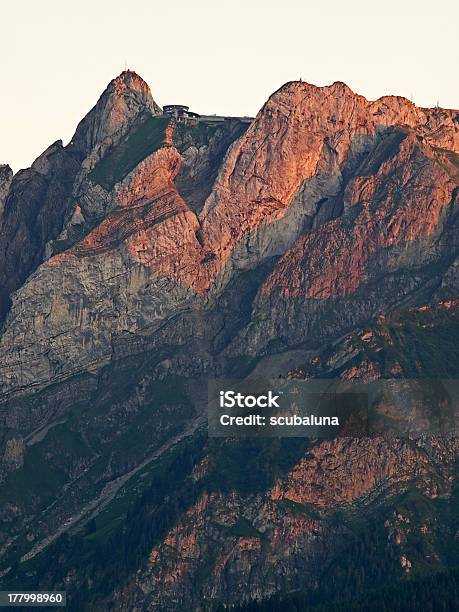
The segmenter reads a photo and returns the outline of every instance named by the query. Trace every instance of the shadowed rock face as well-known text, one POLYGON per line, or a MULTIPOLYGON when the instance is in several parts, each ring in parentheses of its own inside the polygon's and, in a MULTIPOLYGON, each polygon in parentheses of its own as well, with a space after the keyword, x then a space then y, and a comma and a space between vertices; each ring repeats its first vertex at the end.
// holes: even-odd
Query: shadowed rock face
MULTIPOLYGON (((8 478, 28 473, 31 451, 57 464, 64 491, 43 521, 37 518, 47 502, 39 490, 29 501, 10 497, 2 516, 12 527, 2 540, 8 550, 8 537, 23 537, 21 516, 33 525, 34 546, 21 546, 20 555, 47 554, 59 534, 57 526, 74 517, 77 530, 84 527, 82 509, 101 497, 104 504, 117 503, 115 485, 164 444, 176 447, 174 421, 182 413, 184 431, 201 406, 200 392, 210 376, 244 376, 257 364, 257 373, 286 374, 297 358, 291 377, 338 376, 349 379, 425 375, 432 363, 410 350, 416 329, 425 341, 424 324, 456 334, 459 164, 458 111, 420 108, 400 97, 384 97, 372 103, 340 83, 320 88, 301 82, 289 82, 271 96, 249 127, 233 122, 218 127, 178 126, 163 117, 143 79, 129 70, 113 80, 77 129, 68 147, 56 142, 14 180, 6 169, 0 175, 0 224, 0 281, 5 319, 0 342, 0 392, 3 403, 2 474, 8 492, 8 478), (362 327, 417 307, 432 309, 432 317, 403 337, 401 353, 386 360, 371 359, 354 338, 378 336, 377 355, 390 355, 397 334, 376 328, 361 334, 362 327), (156 433, 149 417, 159 406, 163 421, 156 433), (173 380, 164 398, 156 387, 173 380), (173 399, 183 382, 185 390, 178 401, 173 399)), ((318 583, 317 565, 332 564, 345 548, 347 526, 337 525, 334 515, 342 504, 363 514, 370 508, 391 534, 401 529, 390 510, 374 500, 417 490, 428 499, 451 498, 456 444, 435 439, 414 445, 404 441, 358 440, 311 445, 279 468, 268 452, 269 477, 256 493, 245 490, 234 474, 245 461, 243 452, 230 470, 221 452, 233 452, 230 444, 217 449, 208 443, 173 490, 195 488, 174 506, 181 509, 172 517, 160 499, 152 512, 164 530, 152 536, 135 579, 133 566, 108 595, 97 592, 99 610, 115 602, 118 609, 196 609, 210 598, 235 603, 298 588, 318 583), (214 485, 226 473, 231 486, 214 485)), ((433 345, 437 361, 456 361, 444 346, 433 345)), ((70 548, 61 557, 69 572, 76 567, 70 548)), ((427 311, 415 309, 415 325, 427 311)), ((78 578, 70 579, 74 589, 83 587, 78 578)), ((399 562, 393 577, 404 575, 399 562)))
POLYGON ((80 166, 81 158, 77 152, 69 151, 62 147, 62 142, 58 141, 44 152, 34 163, 32 168, 18 172, 14 177, 5 200, 0 239, 0 321, 3 320, 9 306, 11 293, 20 287, 27 277, 43 260, 47 241, 58 236, 65 218, 69 211, 72 185, 80 166))

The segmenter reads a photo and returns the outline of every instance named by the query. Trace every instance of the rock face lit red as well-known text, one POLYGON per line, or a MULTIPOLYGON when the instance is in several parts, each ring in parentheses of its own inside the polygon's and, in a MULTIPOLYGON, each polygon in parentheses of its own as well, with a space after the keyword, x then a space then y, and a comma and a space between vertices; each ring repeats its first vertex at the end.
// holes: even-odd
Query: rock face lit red
MULTIPOLYGON (((196 219, 192 214, 180 224, 191 232, 199 230, 200 241, 206 254, 212 255, 212 261, 199 265, 199 257, 202 253, 195 241, 189 242, 187 248, 176 249, 170 244, 170 252, 148 258, 149 265, 158 273, 174 277, 199 292, 209 289, 216 276, 229 259, 236 244, 248 233, 265 224, 271 224, 283 216, 301 185, 320 171, 320 163, 330 150, 339 169, 345 166, 358 140, 375 141, 385 127, 410 125, 414 130, 394 161, 386 161, 375 177, 357 178, 347 187, 345 197, 351 200, 357 196, 352 190, 371 189, 371 183, 384 180, 394 166, 417 154, 432 158, 436 156, 427 143, 437 147, 449 147, 452 152, 459 150, 459 131, 452 111, 419 109, 403 98, 387 97, 372 103, 355 94, 341 82, 321 89, 304 83, 294 82, 288 84, 271 96, 246 134, 229 152, 203 210, 196 219), (191 265, 178 265, 189 257, 191 265), (417 141, 416 136, 425 139, 426 146, 417 141)), ((115 189, 115 201, 124 206, 137 202, 137 190, 147 190, 151 201, 160 194, 163 182, 146 171, 145 164, 140 164, 124 188, 121 200, 115 189)), ((450 202, 452 186, 452 181, 434 195, 441 207, 450 202)), ((341 236, 337 226, 336 249, 344 239, 365 241, 367 236, 341 236)), ((143 234, 143 243, 154 245, 157 239, 157 231, 143 234)), ((337 287, 336 292, 349 291, 359 283, 356 279, 345 281, 342 289, 337 287)), ((393 244, 395 237, 379 240, 381 246, 393 244)), ((422 214, 422 203, 419 210, 407 211, 401 215, 422 214)), ((404 236, 401 230, 399 240, 411 240, 411 234, 404 236)), ((348 255, 344 246, 341 257, 345 261, 348 255)), ((396 231, 397 220, 393 220, 392 233, 396 231)), ((430 173, 443 174, 440 167, 430 173)), ((448 177, 441 176, 441 182, 448 183, 448 177)), ((357 251, 353 259, 362 259, 357 251)), ((369 206, 371 193, 365 197, 369 206)), ((412 223, 413 236, 418 231, 412 223)), ((381 210, 381 216, 390 212, 381 210)))
POLYGON ((419 142, 415 133, 410 132, 403 136, 394 155, 384 160, 376 171, 371 172, 381 153, 377 148, 373 155, 358 171, 359 175, 349 181, 343 193, 344 210, 352 212, 353 206, 360 209, 351 223, 343 216, 301 237, 284 256, 265 284, 263 291, 279 291, 287 296, 303 295, 308 298, 321 299, 350 294, 359 287, 369 262, 378 251, 433 235, 437 231, 445 208, 450 205, 457 183, 456 179, 441 162, 442 154, 419 142))

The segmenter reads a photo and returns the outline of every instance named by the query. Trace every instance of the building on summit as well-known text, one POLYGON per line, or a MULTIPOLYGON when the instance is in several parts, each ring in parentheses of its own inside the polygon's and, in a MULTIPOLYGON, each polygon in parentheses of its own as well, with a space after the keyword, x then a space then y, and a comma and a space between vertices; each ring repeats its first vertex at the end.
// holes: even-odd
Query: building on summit
POLYGON ((198 114, 190 111, 188 106, 184 105, 174 104, 169 105, 164 105, 163 110, 164 115, 166 115, 175 119, 175 121, 182 123, 192 123, 196 122, 199 118, 198 114))
POLYGON ((226 121, 239 121, 243 123, 251 123, 254 119, 251 117, 236 117, 212 115, 200 115, 197 113, 190 111, 188 106, 177 104, 171 104, 163 106, 163 114, 174 119, 177 123, 184 123, 194 125, 201 123, 212 126, 224 123, 226 121))

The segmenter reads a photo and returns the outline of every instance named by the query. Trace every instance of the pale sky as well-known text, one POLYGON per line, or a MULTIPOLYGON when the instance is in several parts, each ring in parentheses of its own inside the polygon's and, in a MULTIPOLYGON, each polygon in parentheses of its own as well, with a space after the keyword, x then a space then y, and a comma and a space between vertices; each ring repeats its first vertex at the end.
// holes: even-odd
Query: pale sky
POLYGON ((185 103, 197 112, 236 115, 254 115, 272 92, 289 80, 302 79, 320 86, 343 80, 355 91, 371 99, 388 94, 405 95, 419 105, 459 108, 459 0, 283 0, 160 0, 3 0, 1 4, 0 71, 2 80, 0 124, 0 163, 9 163, 15 171, 28 166, 49 144, 58 139, 68 142, 78 122, 95 103, 109 81, 127 67, 136 71, 147 81, 158 104, 185 103))

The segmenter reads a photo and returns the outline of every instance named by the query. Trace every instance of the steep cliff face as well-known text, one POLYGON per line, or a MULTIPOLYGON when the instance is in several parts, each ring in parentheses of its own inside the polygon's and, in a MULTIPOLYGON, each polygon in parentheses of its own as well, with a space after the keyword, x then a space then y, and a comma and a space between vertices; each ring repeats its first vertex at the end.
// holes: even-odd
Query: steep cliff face
POLYGON ((211 192, 227 150, 233 142, 243 135, 248 128, 247 124, 237 121, 229 121, 215 127, 202 125, 194 126, 179 124, 175 127, 173 135, 173 142, 181 154, 182 164, 175 181, 178 190, 193 211, 199 214, 211 192))
POLYGON ((211 376, 243 377, 252 372, 268 376, 364 378, 403 376, 457 376, 457 352, 449 338, 456 337, 458 276, 459 112, 419 108, 403 98, 386 97, 371 103, 342 83, 320 88, 301 82, 288 83, 270 97, 250 126, 233 120, 219 126, 177 125, 161 113, 144 81, 129 70, 113 80, 65 148, 59 141, 46 150, 29 169, 0 179, 0 204, 6 192, 0 243, 0 280, 5 320, 0 340, 1 450, 2 548, 1 571, 44 587, 46 582, 68 586, 76 609, 195 609, 214 602, 238 603, 289 590, 318 587, 320 565, 342 577, 340 561, 356 528, 368 512, 380 526, 377 546, 384 571, 397 578, 412 568, 451 562, 442 542, 454 532, 450 516, 435 499, 452 505, 456 442, 434 439, 415 442, 377 439, 339 441, 283 447, 277 455, 264 447, 201 442, 206 380, 211 376), (403 495, 415 500, 416 534, 427 503, 430 515, 422 536, 434 562, 416 548, 414 535, 404 536, 395 512, 403 495), (107 583, 98 550, 117 561, 121 574, 118 583, 107 583), (50 479, 38 477, 37 466, 54 465, 50 479), (82 567, 77 553, 82 547, 93 565, 82 567), (110 546, 110 539, 122 542, 122 561, 110 546))
POLYGON ((9 307, 11 293, 20 287, 26 278, 43 260, 47 241, 58 235, 70 206, 72 184, 78 171, 81 157, 77 152, 66 150, 59 141, 50 146, 34 163, 30 169, 20 171, 14 176, 5 200, 0 238, 0 292, 1 296, 0 321, 2 321, 9 307))
POLYGON ((270 313, 270 317, 249 331, 243 341, 256 346, 279 338, 279 329, 289 342, 310 341, 314 346, 382 313, 388 312, 397 304, 421 304, 428 300, 442 283, 445 287, 454 280, 446 276, 457 257, 457 248, 453 236, 457 234, 458 178, 442 152, 420 142, 415 134, 396 131, 383 139, 347 183, 340 196, 343 213, 339 217, 301 236, 281 258, 260 292, 256 308, 261 313, 270 313))

